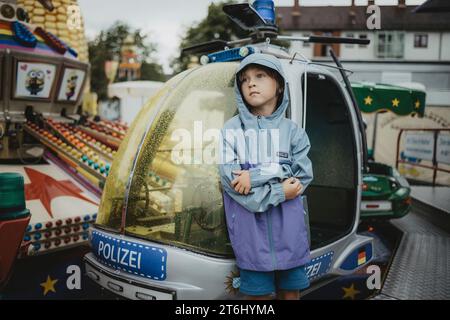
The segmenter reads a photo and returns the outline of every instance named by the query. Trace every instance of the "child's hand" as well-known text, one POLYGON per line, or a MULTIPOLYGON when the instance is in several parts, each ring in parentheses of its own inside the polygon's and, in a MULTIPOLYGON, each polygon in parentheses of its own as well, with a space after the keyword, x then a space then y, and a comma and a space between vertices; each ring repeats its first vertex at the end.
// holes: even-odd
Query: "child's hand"
POLYGON ((236 170, 238 171, 233 171, 233 174, 239 175, 231 182, 231 184, 235 191, 241 194, 249 195, 248 194, 251 188, 251 184, 250 175, 248 170, 236 170))
POLYGON ((286 200, 290 200, 295 198, 299 196, 303 190, 303 186, 302 185, 298 179, 292 177, 283 181, 282 184, 285 195, 286 200))

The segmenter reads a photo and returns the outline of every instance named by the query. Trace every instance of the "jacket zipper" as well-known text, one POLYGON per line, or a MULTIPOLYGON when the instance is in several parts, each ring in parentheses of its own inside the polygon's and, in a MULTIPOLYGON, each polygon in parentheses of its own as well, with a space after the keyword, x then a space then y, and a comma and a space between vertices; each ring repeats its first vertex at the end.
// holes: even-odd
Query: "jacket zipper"
MULTIPOLYGON (((268 210, 265 214, 266 214, 268 225, 268 233, 270 250, 272 261, 273 267, 275 271, 277 268, 277 263, 274 248, 273 241, 272 226, 271 215, 268 210)), ((257 116, 257 118, 258 128, 261 129, 261 126, 260 122, 261 120, 261 116, 257 116)), ((272 212, 272 207, 270 210, 270 213, 272 212)))
MULTIPOLYGON (((267 219, 268 223, 269 241, 270 249, 272 260, 274 270, 278 269, 277 268, 277 264, 274 250, 273 239, 272 229, 271 214, 268 213, 270 212, 266 212, 267 219)), ((272 211, 272 209, 269 210, 272 211)))

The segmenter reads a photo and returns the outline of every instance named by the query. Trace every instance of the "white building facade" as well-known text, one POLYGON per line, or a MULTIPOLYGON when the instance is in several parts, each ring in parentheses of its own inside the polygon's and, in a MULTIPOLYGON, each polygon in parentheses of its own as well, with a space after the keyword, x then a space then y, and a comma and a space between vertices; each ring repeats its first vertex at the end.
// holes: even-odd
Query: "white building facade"
POLYGON ((290 53, 296 52, 314 61, 331 61, 329 54, 329 47, 333 49, 346 68, 356 71, 351 80, 396 84, 415 82, 423 84, 427 90, 428 97, 427 101, 430 106, 450 106, 450 14, 417 14, 411 13, 414 7, 405 5, 405 0, 400 0, 397 6, 380 6, 380 13, 381 30, 368 30, 367 25, 367 19, 371 16, 366 12, 367 6, 327 7, 300 7, 300 1, 296 0, 293 7, 277 7, 278 22, 281 26, 283 33, 298 36, 318 35, 370 39, 370 45, 346 44, 327 45, 298 42, 291 42, 290 53))
MULTIPOLYGON (((371 43, 367 45, 345 44, 340 46, 340 58, 343 60, 358 60, 362 61, 369 60, 374 60, 397 59, 403 61, 438 61, 450 63, 450 31, 440 32, 412 31, 378 31, 374 32, 370 31, 360 31, 342 30, 341 36, 345 37, 370 39, 371 43)), ((317 59, 324 56, 314 54, 314 46, 308 43, 294 42, 291 46, 291 51, 300 53, 311 59, 317 59)), ((294 36, 308 36, 315 33, 312 29, 304 31, 294 31, 290 33, 294 36)))
MULTIPOLYGON (((371 40, 369 45, 348 44, 335 44, 331 45, 299 42, 292 42, 289 50, 291 54, 298 53, 316 62, 334 64, 328 51, 331 47, 346 68, 354 72, 349 81, 360 81, 408 86, 419 86, 426 89, 427 98, 424 118, 400 117, 390 112, 375 114, 362 114, 368 124, 367 133, 369 148, 375 149, 375 160, 395 166, 397 138, 401 128, 450 128, 450 13, 435 13, 417 14, 412 12, 414 6, 406 6, 404 0, 400 0, 396 6, 380 6, 380 15, 381 28, 377 30, 368 30, 367 21, 371 14, 366 12, 368 7, 355 5, 336 7, 302 7, 299 0, 295 0, 294 7, 277 7, 277 20, 283 34, 298 36, 320 35, 358 38, 371 40), (372 137, 376 131, 376 140, 372 137)), ((404 166, 400 171, 407 176, 420 177, 421 180, 430 180, 430 170, 404 166)), ((441 183, 446 185, 450 183, 450 175, 444 174, 441 183)), ((370 0, 369 5, 374 3, 370 0)), ((450 167, 445 165, 446 170, 450 167)))

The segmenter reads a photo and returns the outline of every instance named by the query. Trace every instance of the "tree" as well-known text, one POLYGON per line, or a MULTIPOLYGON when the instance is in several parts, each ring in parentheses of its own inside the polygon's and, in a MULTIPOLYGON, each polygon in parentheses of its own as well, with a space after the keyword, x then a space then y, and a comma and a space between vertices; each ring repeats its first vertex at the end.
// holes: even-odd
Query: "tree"
MULTIPOLYGON (((182 49, 190 46, 218 39, 227 41, 245 38, 249 36, 248 32, 243 30, 228 18, 222 9, 224 5, 236 3, 238 1, 232 0, 226 0, 216 4, 212 3, 208 8, 208 12, 207 17, 198 23, 192 25, 187 31, 185 35, 182 39, 179 47, 180 55, 172 61, 171 66, 176 74, 188 68, 192 55, 186 54, 182 55, 181 52, 182 49)), ((290 43, 285 41, 276 40, 271 43, 287 48, 290 46, 290 43)), ((280 35, 283 31, 279 28, 280 35)))
POLYGON ((164 74, 163 69, 161 65, 156 63, 143 61, 141 68, 141 80, 161 81, 163 82, 167 80, 165 75, 164 74))
POLYGON ((180 56, 172 61, 171 66, 176 74, 186 69, 190 61, 190 55, 181 55, 181 49, 187 47, 216 39, 220 39, 228 41, 246 37, 248 36, 247 32, 243 31, 228 18, 222 10, 222 7, 227 4, 236 3, 234 0, 228 0, 216 4, 212 3, 208 8, 208 12, 207 17, 198 23, 194 24, 188 29, 179 46, 180 56))
POLYGON ((93 91, 97 93, 100 100, 107 99, 107 88, 108 82, 104 70, 105 62, 115 59, 120 61, 122 45, 128 36, 132 35, 137 49, 137 53, 142 63, 142 80, 160 80, 164 79, 162 68, 160 65, 153 61, 151 56, 156 50, 156 45, 148 40, 148 35, 142 35, 140 29, 132 30, 129 25, 121 21, 117 21, 109 28, 100 32, 96 38, 88 43, 89 53, 91 68, 91 87, 93 91))

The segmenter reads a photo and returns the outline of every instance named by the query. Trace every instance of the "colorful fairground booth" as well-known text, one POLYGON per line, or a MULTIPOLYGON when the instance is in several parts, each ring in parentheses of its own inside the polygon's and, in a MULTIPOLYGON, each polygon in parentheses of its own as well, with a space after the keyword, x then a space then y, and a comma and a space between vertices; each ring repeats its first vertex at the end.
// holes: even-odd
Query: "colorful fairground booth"
MULTIPOLYGON (((363 186, 361 210, 361 219, 383 219, 400 218, 406 215, 411 209, 411 189, 408 182, 404 177, 400 175, 397 169, 385 164, 379 163, 373 160, 377 135, 378 119, 378 113, 383 112, 392 112, 397 115, 402 116, 416 115, 423 118, 425 110, 426 94, 424 90, 384 84, 364 83, 352 83, 352 88, 360 108, 363 113, 374 113, 372 148, 368 150, 372 159, 368 164, 368 170, 363 177, 363 186)), ((391 137, 395 139, 398 137, 391 137)))
MULTIPOLYGON (((89 223, 95 220, 101 189, 107 176, 113 156, 125 132, 123 128, 107 129, 104 123, 93 123, 88 118, 81 122, 77 111, 80 106, 89 70, 89 65, 78 60, 76 51, 53 34, 31 23, 27 11, 13 1, 0 1, 0 171, 3 183, 16 183, 8 177, 18 175, 23 177, 22 185, 26 202, 26 207, 31 213, 31 219, 25 229, 25 235, 21 234, 18 246, 12 243, 7 246, 2 243, 1 250, 10 250, 9 246, 20 249, 18 255, 22 257, 47 253, 87 243, 89 223)), ((10 219, 5 219, 6 211, 0 209, 0 224, 11 223, 10 219)))

